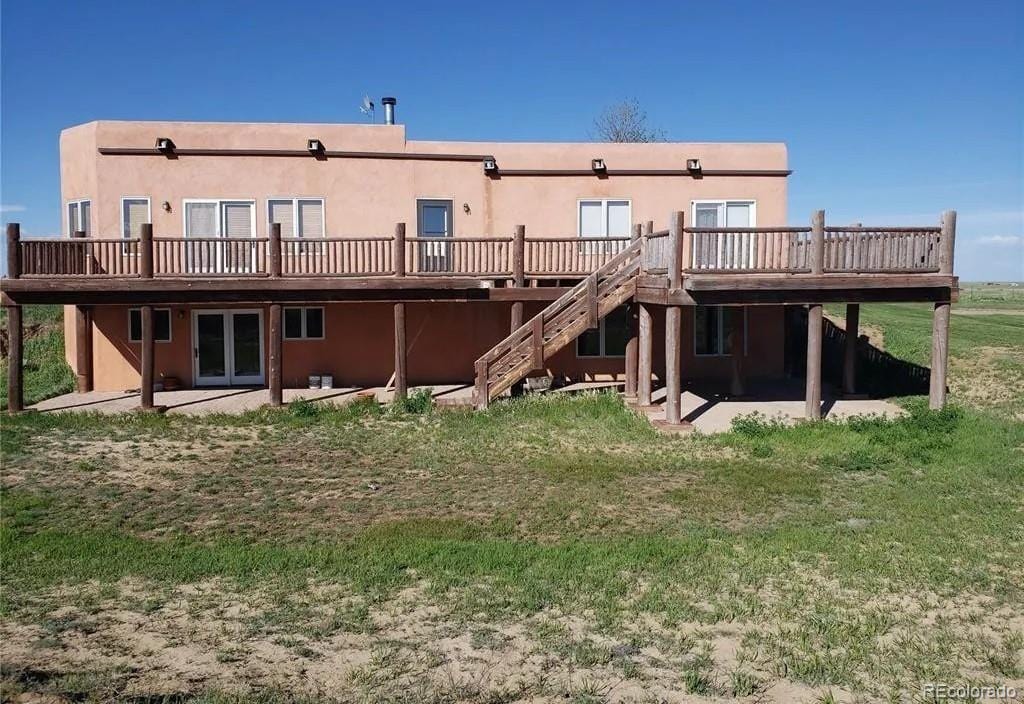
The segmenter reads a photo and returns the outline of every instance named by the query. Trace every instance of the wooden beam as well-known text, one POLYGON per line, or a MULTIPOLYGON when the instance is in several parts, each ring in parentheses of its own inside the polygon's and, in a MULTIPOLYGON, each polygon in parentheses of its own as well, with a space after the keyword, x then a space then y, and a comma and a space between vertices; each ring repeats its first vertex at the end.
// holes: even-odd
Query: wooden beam
POLYGON ((639 406, 650 406, 652 393, 653 331, 651 311, 647 304, 640 303, 638 319, 638 402, 639 406))
POLYGON ((689 291, 736 290, 811 290, 844 289, 950 287, 955 285, 955 278, 946 274, 828 274, 821 275, 805 274, 762 274, 748 273, 741 276, 713 274, 688 274, 684 286, 689 291))
POLYGON ((533 365, 533 369, 543 369, 546 362, 544 349, 543 320, 542 316, 538 315, 533 318, 531 334, 533 365))
POLYGON ((269 387, 270 405, 275 407, 283 405, 283 313, 281 304, 275 303, 270 305, 269 326, 269 387))
POLYGON ((395 366, 395 379, 394 400, 407 398, 408 383, 406 365, 407 361, 406 332, 406 316, 405 303, 395 303, 394 308, 394 344, 395 366))
POLYGON ((91 308, 87 306, 75 306, 76 348, 76 392, 85 393, 93 390, 93 336, 92 313, 91 308))
POLYGON ((821 388, 822 378, 821 374, 822 356, 823 309, 820 303, 808 306, 807 356, 806 367, 806 398, 805 415, 810 420, 817 420, 821 418, 821 388))
POLYGON ((22 307, 17 305, 7 307, 8 357, 8 392, 7 407, 10 414, 21 412, 24 408, 23 379, 23 330, 22 307))
POLYGON ((599 326, 600 318, 599 313, 598 284, 596 276, 589 276, 586 280, 586 297, 587 327, 590 329, 595 329, 599 326))
POLYGON ((949 329, 951 306, 949 302, 939 302, 934 305, 929 403, 929 407, 934 410, 942 409, 946 403, 947 383, 948 349, 949 329))
POLYGON ((847 303, 846 310, 845 336, 843 375, 843 392, 847 395, 852 395, 856 393, 856 367, 859 331, 859 321, 860 305, 855 303, 847 303))
POLYGON ((670 425, 678 425, 681 420, 681 306, 667 306, 665 313, 666 385, 666 399, 665 404, 666 422, 670 425))
POLYGON ((140 408, 147 411, 154 409, 154 361, 155 352, 154 339, 153 306, 144 304, 140 309, 141 326, 142 328, 140 358, 141 371, 140 390, 140 408))

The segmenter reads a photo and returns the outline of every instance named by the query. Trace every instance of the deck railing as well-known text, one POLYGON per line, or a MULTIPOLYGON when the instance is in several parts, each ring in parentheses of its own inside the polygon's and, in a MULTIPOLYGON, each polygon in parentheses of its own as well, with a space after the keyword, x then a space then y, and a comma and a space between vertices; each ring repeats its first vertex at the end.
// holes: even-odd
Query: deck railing
POLYGON ((525 237, 525 228, 518 226, 514 237, 406 237, 401 223, 393 236, 282 238, 274 225, 269 237, 246 238, 188 237, 152 237, 152 226, 144 225, 139 238, 92 238, 78 232, 72 239, 21 239, 17 225, 8 227, 8 277, 367 277, 386 276, 467 277, 510 281, 521 286, 526 279, 579 279, 599 269, 628 247, 633 238, 641 237, 640 265, 645 274, 670 275, 675 268, 688 275, 774 273, 799 274, 952 273, 955 212, 945 214, 941 227, 900 227, 824 226, 824 215, 819 211, 810 227, 716 228, 679 228, 680 236, 670 236, 669 230, 655 231, 652 224, 634 229, 634 237, 525 237))

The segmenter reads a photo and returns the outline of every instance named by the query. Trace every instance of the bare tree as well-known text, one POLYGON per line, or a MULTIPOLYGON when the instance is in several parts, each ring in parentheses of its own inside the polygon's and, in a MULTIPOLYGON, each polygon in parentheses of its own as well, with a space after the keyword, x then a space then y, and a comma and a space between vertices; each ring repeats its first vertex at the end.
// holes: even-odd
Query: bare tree
POLYGON ((594 129, 596 138, 601 141, 630 143, 667 141, 665 130, 649 126, 646 111, 641 108, 639 102, 635 98, 617 103, 607 107, 602 112, 594 121, 594 129))

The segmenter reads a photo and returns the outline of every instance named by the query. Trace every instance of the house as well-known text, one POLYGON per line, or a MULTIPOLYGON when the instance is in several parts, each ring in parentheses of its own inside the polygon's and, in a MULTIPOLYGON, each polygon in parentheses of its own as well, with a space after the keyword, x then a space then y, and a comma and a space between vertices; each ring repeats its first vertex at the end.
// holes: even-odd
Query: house
MULTIPOLYGON (((387 124, 284 124, 97 121, 65 129, 60 137, 63 237, 22 239, 17 225, 8 225, 8 276, 3 282, 13 354, 20 355, 20 304, 43 302, 66 304, 67 357, 82 391, 141 388, 142 407, 151 407, 153 386, 267 386, 278 403, 282 387, 305 387, 310 376, 332 375, 335 384, 380 386, 393 377, 398 394, 412 384, 475 382, 479 408, 505 392, 517 393, 524 377, 542 375, 565 379, 623 379, 628 395, 649 405, 652 383, 667 384, 669 421, 678 421, 678 390, 684 379, 708 381, 736 390, 751 380, 779 378, 785 374, 786 306, 808 307, 808 414, 815 418, 820 390, 821 303, 846 302, 854 331, 860 301, 931 301, 937 305, 932 404, 943 403, 949 304, 957 292, 951 257, 956 216, 949 212, 936 225, 911 228, 827 227, 820 212, 806 227, 787 227, 787 153, 782 143, 493 143, 409 141, 389 100, 387 124)), ((11 364, 10 409, 20 409, 20 364, 11 364)), ((851 361, 844 384, 851 393, 856 385, 851 361)))

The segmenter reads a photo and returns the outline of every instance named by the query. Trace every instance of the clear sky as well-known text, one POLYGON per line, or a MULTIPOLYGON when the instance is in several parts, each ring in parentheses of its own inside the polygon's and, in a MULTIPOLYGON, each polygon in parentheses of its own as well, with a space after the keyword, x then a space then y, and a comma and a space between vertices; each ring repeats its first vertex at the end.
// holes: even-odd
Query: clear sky
POLYGON ((957 271, 964 279, 1024 279, 1024 102, 1023 1, 807 2, 590 2, 576 6, 554 2, 271 2, 265 0, 149 2, 5 0, 2 5, 2 73, 0 201, 3 221, 18 220, 29 235, 57 233, 60 224, 58 134, 66 126, 97 119, 152 119, 242 121, 363 121, 357 107, 363 94, 398 96, 398 114, 411 139, 518 140, 586 140, 602 107, 625 98, 638 98, 654 124, 676 141, 785 141, 790 155, 789 221, 806 224, 813 209, 825 208, 830 222, 878 224, 934 224, 945 207, 959 210, 957 271))

